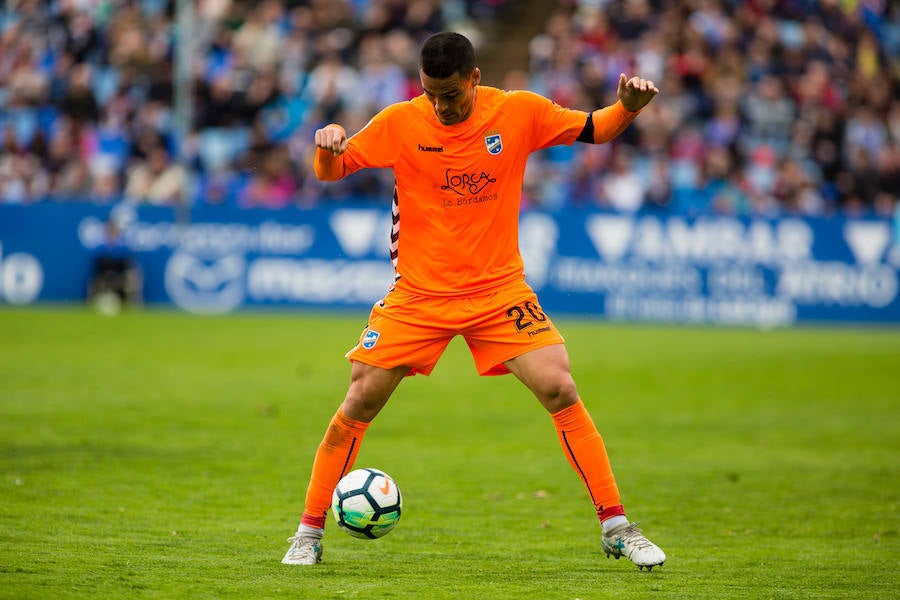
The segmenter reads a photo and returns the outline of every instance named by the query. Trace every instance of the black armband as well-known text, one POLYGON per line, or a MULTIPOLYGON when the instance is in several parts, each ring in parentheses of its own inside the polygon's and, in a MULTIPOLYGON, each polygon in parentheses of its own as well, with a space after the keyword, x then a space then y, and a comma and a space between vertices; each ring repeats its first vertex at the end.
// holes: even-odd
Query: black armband
POLYGON ((592 118, 592 112, 588 113, 585 125, 583 129, 579 135, 576 139, 576 141, 587 143, 595 143, 594 138, 594 126, 592 118))

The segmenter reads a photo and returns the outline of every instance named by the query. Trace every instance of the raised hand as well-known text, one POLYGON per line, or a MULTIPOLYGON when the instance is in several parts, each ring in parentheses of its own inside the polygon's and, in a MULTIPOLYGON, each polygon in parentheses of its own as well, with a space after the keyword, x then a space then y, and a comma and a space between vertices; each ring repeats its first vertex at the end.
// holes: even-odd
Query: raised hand
POLYGON ((330 151, 336 156, 341 154, 347 149, 348 141, 345 131, 340 127, 330 125, 315 131, 315 143, 317 147, 330 151))
POLYGON ((627 79, 625 74, 621 72, 619 80, 617 94, 619 99, 626 110, 633 112, 640 110, 650 102, 660 92, 653 82, 636 76, 627 79))

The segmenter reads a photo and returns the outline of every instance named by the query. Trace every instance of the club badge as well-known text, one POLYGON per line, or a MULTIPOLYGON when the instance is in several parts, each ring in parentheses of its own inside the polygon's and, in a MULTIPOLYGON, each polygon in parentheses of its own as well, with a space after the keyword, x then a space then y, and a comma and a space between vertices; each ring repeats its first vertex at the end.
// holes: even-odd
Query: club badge
POLYGON ((501 135, 497 133, 487 135, 484 138, 487 150, 491 155, 497 155, 503 150, 501 135))
POLYGON ((380 333, 372 330, 367 330, 363 337, 362 344, 363 348, 367 349, 371 349, 375 346, 380 335, 380 333))

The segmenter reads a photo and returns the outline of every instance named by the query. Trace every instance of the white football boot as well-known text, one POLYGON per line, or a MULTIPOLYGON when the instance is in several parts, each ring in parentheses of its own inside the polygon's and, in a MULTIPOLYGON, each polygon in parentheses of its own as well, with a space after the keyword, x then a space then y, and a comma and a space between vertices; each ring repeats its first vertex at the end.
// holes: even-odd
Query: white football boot
POLYGON ((617 559, 624 555, 641 569, 646 567, 649 572, 654 566, 661 566, 667 557, 662 550, 645 537, 635 523, 631 524, 625 523, 603 534, 602 539, 602 546, 607 557, 612 556, 617 559))
POLYGON ((310 537, 303 537, 296 535, 286 540, 292 544, 281 562, 284 564, 295 565, 314 565, 320 562, 323 550, 321 540, 310 537))

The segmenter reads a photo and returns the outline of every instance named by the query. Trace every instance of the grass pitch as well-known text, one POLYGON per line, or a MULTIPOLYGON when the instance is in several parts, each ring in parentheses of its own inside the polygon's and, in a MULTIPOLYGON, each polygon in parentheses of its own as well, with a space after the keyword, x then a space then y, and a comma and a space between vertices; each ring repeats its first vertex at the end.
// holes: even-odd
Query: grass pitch
POLYGON ((370 429, 356 465, 379 467, 394 476, 404 493, 404 516, 393 533, 377 541, 355 540, 329 523, 323 564, 316 568, 286 567, 279 563, 298 520, 313 452, 348 383, 349 367, 343 356, 363 327, 365 315, 249 314, 214 319, 148 311, 106 318, 82 309, 6 309, 0 315, 0 598, 581 598, 897 598, 900 548, 900 332, 844 329, 759 331, 624 326, 557 320, 566 337, 579 390, 604 436, 628 512, 667 553, 668 561, 651 573, 604 557, 590 501, 559 450, 550 418, 513 377, 478 378, 461 339, 453 342, 432 376, 407 379, 370 429))

